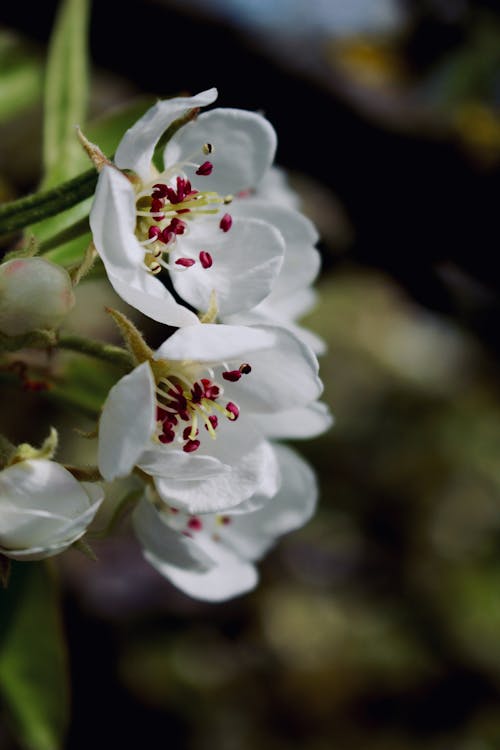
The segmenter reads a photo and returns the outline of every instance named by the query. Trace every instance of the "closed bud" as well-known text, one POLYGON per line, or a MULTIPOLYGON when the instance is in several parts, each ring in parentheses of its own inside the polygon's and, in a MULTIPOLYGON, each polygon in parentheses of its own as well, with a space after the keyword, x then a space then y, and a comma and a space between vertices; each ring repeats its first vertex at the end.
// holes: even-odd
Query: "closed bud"
POLYGON ((75 300, 71 280, 65 269, 49 261, 35 257, 10 260, 0 265, 0 332, 11 336, 24 334, 35 329, 51 329, 57 327, 74 305, 75 300))

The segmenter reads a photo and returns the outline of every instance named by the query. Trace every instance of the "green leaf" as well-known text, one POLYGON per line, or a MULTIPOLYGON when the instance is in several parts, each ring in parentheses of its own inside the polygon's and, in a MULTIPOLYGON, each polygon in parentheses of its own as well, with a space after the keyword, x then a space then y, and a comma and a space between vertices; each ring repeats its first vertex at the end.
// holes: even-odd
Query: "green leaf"
POLYGON ((14 563, 8 590, 0 592, 0 691, 18 740, 25 750, 59 750, 62 746, 67 725, 68 711, 67 658, 62 631, 56 583, 47 563, 14 563))
POLYGON ((6 121, 28 107, 36 102, 39 98, 42 85, 42 74, 39 61, 33 60, 22 60, 15 66, 7 70, 2 71, 2 94, 0 100, 0 122, 6 121))
POLYGON ((88 68, 87 39, 89 16, 89 0, 62 0, 50 42, 45 89, 44 132, 43 152, 45 173, 42 187, 47 188, 74 176, 80 171, 80 158, 81 148, 77 139, 75 129, 76 125, 84 126, 88 97, 88 68))

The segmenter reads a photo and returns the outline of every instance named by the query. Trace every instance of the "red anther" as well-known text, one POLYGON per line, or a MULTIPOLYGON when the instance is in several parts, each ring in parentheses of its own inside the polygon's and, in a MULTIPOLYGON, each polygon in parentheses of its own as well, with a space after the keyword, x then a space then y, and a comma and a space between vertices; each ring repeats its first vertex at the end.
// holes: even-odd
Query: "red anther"
POLYGON ((161 232, 160 228, 157 226, 150 226, 148 232, 148 238, 151 239, 156 239, 160 238, 161 232))
POLYGON ((227 371, 222 373, 222 377, 226 380, 232 382, 237 382, 241 377, 242 373, 238 370, 235 370, 231 371, 227 371))
POLYGON ((191 209, 187 208, 182 208, 184 209, 180 209, 176 210, 176 213, 179 215, 189 213, 191 212, 191 209))
POLYGON ((216 400, 220 393, 220 388, 216 385, 212 384, 210 380, 202 377, 201 382, 204 388, 204 397, 210 400, 216 400))
MULTIPOLYGON (((208 420, 214 430, 217 429, 218 423, 218 419, 216 415, 210 415, 208 418, 208 420)), ((208 429, 207 425, 205 425, 205 429, 209 430, 208 429)))
POLYGON ((159 198, 153 198, 151 202, 151 205, 150 212, 154 214, 162 211, 164 206, 164 200, 159 198))
POLYGON ((250 364, 246 363, 242 363, 239 368, 239 371, 243 374, 249 374, 252 370, 252 368, 250 364))
POLYGON ((190 453, 195 451, 199 448, 200 444, 200 440, 188 440, 183 447, 183 451, 187 453, 190 453))
POLYGON ((167 185, 160 183, 157 184, 153 185, 154 190, 152 194, 153 199, 154 198, 163 198, 167 197, 168 193, 168 190, 167 185))
POLYGON ((228 516, 221 516, 220 519, 220 523, 223 525, 227 525, 231 523, 231 518, 228 516))
MULTIPOLYGON (((188 426, 189 427, 184 428, 183 433, 183 439, 186 440, 191 439, 190 435, 191 437, 192 428, 188 426)), ((194 436, 196 436, 199 434, 199 430, 197 429, 194 436)))
POLYGON ((179 259, 175 261, 175 264, 188 268, 194 265, 196 261, 194 259, 186 258, 179 258, 179 259))
POLYGON ((173 232, 177 235, 183 234, 186 228, 186 223, 182 220, 176 217, 173 217, 169 225, 168 229, 173 232))
POLYGON ((186 190, 186 179, 182 177, 178 176, 176 179, 177 189, 177 193, 179 201, 181 201, 184 199, 186 190))
POLYGON ((206 269, 210 268, 213 264, 213 260, 211 254, 205 251, 200 251, 199 256, 200 262, 203 268, 206 269))
POLYGON ((161 231, 161 234, 159 238, 162 243, 167 244, 171 244, 175 238, 175 234, 171 231, 170 232, 168 227, 161 231))
POLYGON ((188 528, 194 531, 200 531, 203 527, 202 520, 198 517, 194 516, 189 519, 187 524, 188 528))
POLYGON ((168 186, 167 187, 167 195, 168 199, 171 204, 176 204, 180 202, 181 200, 174 189, 168 186))
POLYGON ((232 417, 228 417, 231 421, 235 421, 238 418, 239 414, 239 408, 232 402, 228 402, 226 405, 226 410, 232 414, 232 417))
POLYGON ((200 165, 198 169, 196 170, 196 174, 202 176, 207 176, 211 174, 213 169, 213 165, 210 161, 205 161, 204 163, 200 165))
POLYGON ((200 403, 202 398, 204 394, 204 392, 201 386, 198 382, 195 382, 195 383, 191 391, 193 403, 200 403))
POLYGON ((190 420, 190 416, 188 412, 186 411, 179 411, 179 417, 184 421, 189 422, 190 420))
POLYGON ((168 416, 168 412, 164 409, 158 406, 157 405, 156 412, 156 420, 162 422, 166 420, 168 416))
POLYGON ((222 231, 227 232, 229 231, 232 225, 233 219, 232 221, 232 217, 230 214, 226 213, 227 214, 224 214, 220 221, 219 226, 222 231))
POLYGON ((165 431, 161 434, 159 436, 159 441, 163 444, 168 444, 173 442, 175 438, 175 433, 171 430, 170 430, 166 432, 165 431))

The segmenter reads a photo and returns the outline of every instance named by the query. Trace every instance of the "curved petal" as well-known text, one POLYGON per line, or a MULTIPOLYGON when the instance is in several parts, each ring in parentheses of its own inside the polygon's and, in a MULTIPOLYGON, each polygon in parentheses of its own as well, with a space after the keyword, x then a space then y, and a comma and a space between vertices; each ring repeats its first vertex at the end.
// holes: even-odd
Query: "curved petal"
POLYGON ((146 555, 168 560, 172 565, 193 570, 199 572, 209 569, 214 562, 188 537, 171 528, 163 521, 162 516, 147 499, 143 498, 139 503, 133 513, 133 526, 137 537, 146 555))
POLYGON ((194 324, 199 322, 195 314, 176 302, 171 294, 158 279, 148 272, 144 264, 145 251, 135 236, 135 194, 131 183, 122 173, 111 167, 104 167, 99 177, 94 201, 90 215, 90 222, 94 243, 105 266, 110 282, 119 296, 132 306, 152 318, 169 325, 178 326, 194 324))
POLYGON ((99 426, 98 465, 104 479, 110 480, 128 475, 149 443, 154 432, 156 424, 155 403, 155 384, 149 364, 145 362, 126 375, 111 389, 103 408, 99 426))
POLYGON ((214 87, 191 97, 179 97, 160 101, 148 110, 132 127, 128 129, 120 142, 115 155, 115 163, 121 169, 129 169, 135 171, 143 180, 147 181, 151 174, 151 164, 155 147, 158 141, 162 135, 172 123, 190 109, 209 105, 217 99, 217 91, 214 87))
POLYGON ((204 324, 199 326, 188 326, 177 331, 160 346, 154 355, 154 359, 179 360, 189 360, 207 363, 219 362, 232 359, 239 359, 247 357, 249 352, 266 348, 270 348, 276 343, 272 330, 263 328, 214 324, 204 324))
MULTIPOLYGON (((225 396, 249 412, 270 414, 307 405, 319 397, 323 387, 318 375, 318 363, 314 353, 289 331, 284 328, 261 326, 247 329, 266 332, 271 336, 269 347, 253 350, 249 346, 244 360, 252 366, 252 372, 237 382, 225 382, 225 396)), ((221 371, 216 368, 216 380, 223 376, 221 371)))
POLYGON ((138 461, 139 468, 154 477, 170 477, 176 479, 195 478, 203 479, 228 472, 231 468, 216 457, 184 452, 167 445, 168 446, 153 446, 142 453, 138 461))
POLYGON ((167 477, 157 478, 155 482, 159 494, 165 501, 190 514, 219 512, 235 506, 246 500, 258 491, 262 497, 270 497, 276 493, 280 482, 279 470, 275 454, 270 444, 266 441, 262 441, 247 453, 235 464, 231 465, 230 472, 214 477, 198 480, 175 481, 167 477))
POLYGON ((211 291, 215 290, 219 314, 223 315, 250 309, 256 305, 270 293, 281 269, 285 247, 280 233, 268 223, 251 219, 236 219, 229 232, 224 232, 220 229, 217 220, 195 221, 189 234, 179 242, 170 256, 174 269, 176 259, 185 255, 197 260, 194 265, 181 271, 171 270, 171 275, 174 286, 179 295, 195 308, 205 311, 209 307, 211 291), (213 265, 206 269, 198 259, 201 251, 209 252, 213 265))
POLYGON ((276 445, 275 449, 282 476, 282 482, 279 491, 260 508, 254 512, 230 516, 230 523, 223 526, 220 532, 221 541, 244 558, 254 560, 260 558, 274 542, 275 537, 282 535, 302 526, 312 517, 316 507, 318 491, 315 475, 308 463, 288 447, 276 445))
POLYGON ((280 295, 289 295, 297 289, 312 283, 318 274, 321 260, 318 251, 313 247, 319 238, 316 228, 311 221, 297 211, 251 197, 235 199, 230 208, 230 212, 235 217, 245 217, 263 220, 276 227, 281 233, 285 242, 286 249, 282 268, 273 290, 273 294, 280 295))
POLYGON ((276 413, 271 416, 252 414, 252 420, 268 438, 287 439, 313 438, 327 431, 333 424, 334 420, 327 405, 321 402, 315 402, 306 407, 276 413))
POLYGON ((165 151, 164 159, 166 168, 196 153, 201 153, 201 146, 208 142, 215 148, 209 158, 214 167, 212 174, 203 180, 207 190, 213 190, 223 195, 234 193, 257 186, 271 165, 274 158, 277 140, 275 131, 271 124, 262 116, 247 110, 220 108, 200 115, 196 120, 186 125, 172 138, 165 151))
POLYGON ((175 566, 171 564, 166 556, 158 556, 145 551, 144 554, 149 563, 162 575, 171 581, 174 585, 193 598, 210 602, 221 602, 246 593, 256 586, 258 579, 257 571, 251 563, 241 559, 219 544, 217 551, 212 554, 217 555, 215 565, 203 572, 198 572, 194 570, 175 566))
POLYGON ((288 185, 286 172, 282 169, 273 165, 266 173, 257 187, 255 194, 256 199, 268 201, 276 205, 280 205, 295 210, 299 210, 300 206, 300 200, 298 194, 288 185))

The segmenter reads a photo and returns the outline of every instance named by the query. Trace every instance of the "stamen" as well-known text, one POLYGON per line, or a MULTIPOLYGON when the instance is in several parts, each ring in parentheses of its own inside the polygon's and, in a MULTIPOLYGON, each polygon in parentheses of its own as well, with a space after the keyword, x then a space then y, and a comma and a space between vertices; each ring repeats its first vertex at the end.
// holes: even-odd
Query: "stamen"
POLYGON ((187 453, 190 453, 195 451, 199 448, 200 444, 200 440, 188 440, 183 447, 183 451, 187 453))
POLYGON ((193 259, 183 257, 176 260, 174 264, 179 265, 186 268, 190 267, 194 265, 196 261, 193 259))
POLYGON ((232 402, 228 402, 226 405, 226 410, 233 416, 231 417, 227 417, 230 418, 232 422, 233 421, 234 421, 238 418, 239 414, 239 408, 232 402))
POLYGON ((201 165, 200 165, 196 171, 196 174, 202 176, 207 176, 211 174, 213 170, 213 165, 210 161, 206 161, 201 165))
POLYGON ((153 239, 158 239, 162 233, 160 228, 157 226, 150 226, 148 232, 148 236, 150 240, 153 239))
POLYGON ((243 374, 249 374, 252 370, 252 368, 250 364, 246 363, 242 363, 239 368, 239 371, 243 374))
POLYGON ((188 528, 194 531, 198 531, 202 530, 203 526, 202 522, 200 518, 196 516, 194 516, 189 519, 187 524, 188 528))
POLYGON ((202 147, 202 152, 206 155, 212 154, 215 150, 213 145, 210 143, 205 143, 202 147))
POLYGON ((205 251, 200 251, 199 256, 200 262, 203 268, 206 269, 210 268, 213 264, 213 260, 211 254, 205 251))
POLYGON ((236 382, 241 378, 242 374, 239 370, 233 370, 231 371, 224 372, 223 371, 222 376, 225 380, 232 382, 236 382))
POLYGON ((220 221, 219 225, 220 229, 224 232, 228 232, 230 229, 232 225, 233 219, 232 221, 232 217, 230 214, 226 213, 227 214, 224 214, 220 221))

